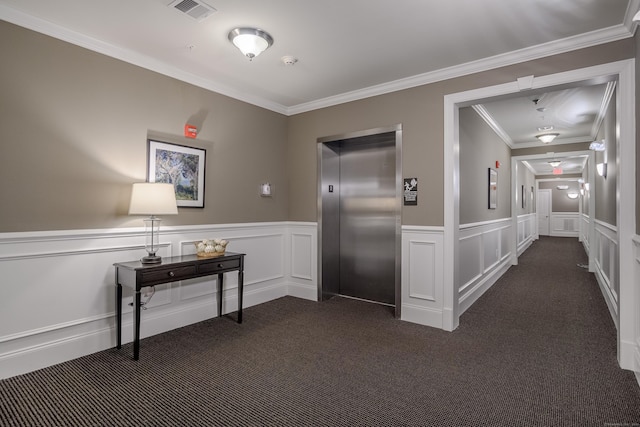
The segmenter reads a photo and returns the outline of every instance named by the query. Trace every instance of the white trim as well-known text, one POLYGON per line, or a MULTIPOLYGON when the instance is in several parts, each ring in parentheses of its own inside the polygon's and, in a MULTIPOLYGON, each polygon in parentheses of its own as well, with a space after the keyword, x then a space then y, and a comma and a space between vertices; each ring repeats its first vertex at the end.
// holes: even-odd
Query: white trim
MULTIPOLYGON (((115 346, 114 323, 114 262, 138 258, 144 253, 143 234, 138 228, 123 229, 82 230, 0 233, 0 263, 4 278, 0 312, 0 378, 9 377, 110 348, 115 346), (67 272, 58 265, 74 265, 74 272, 67 272)), ((229 238, 231 252, 246 252, 244 308, 288 295, 317 301, 316 258, 317 224, 298 222, 266 222, 242 224, 221 224, 167 227, 162 229, 161 256, 195 253, 194 241, 204 237, 224 236, 229 238)), ((141 334, 146 337, 210 318, 216 315, 216 277, 207 277, 186 281, 179 281, 157 287, 155 296, 144 312, 141 334)), ((230 273, 225 283, 223 298, 223 313, 235 311, 237 304, 237 274, 230 273)), ((132 299, 132 290, 123 289, 123 343, 132 341, 132 310, 128 304, 132 299)))
MULTIPOLYGON (((618 161, 618 228, 620 259, 620 296, 620 324, 618 342, 618 359, 622 368, 629 369, 633 367, 633 355, 628 352, 626 343, 633 341, 635 330, 635 315, 633 303, 636 292, 634 285, 634 263, 631 236, 635 235, 635 87, 635 59, 630 59, 534 78, 531 89, 539 89, 618 75, 617 117, 619 133, 618 161)), ((457 283, 459 215, 459 157, 458 112, 460 107, 471 105, 487 98, 519 93, 519 84, 515 81, 510 83, 445 95, 444 100, 444 240, 445 255, 444 290, 445 310, 449 310, 448 324, 454 327, 458 324, 460 312, 457 306, 453 303, 457 283)))
POLYGON ((498 219, 479 222, 474 223, 460 224, 460 230, 464 230, 470 228, 478 227, 500 223, 510 220, 510 217, 507 217, 498 219))
POLYGON ((628 28, 622 25, 607 28, 515 51, 486 58, 479 60, 422 74, 342 94, 292 106, 287 108, 288 116, 384 94, 472 74, 567 52, 632 37, 628 28))
POLYGON ((409 77, 292 106, 286 106, 222 84, 213 80, 189 73, 172 64, 166 63, 125 48, 107 43, 38 18, 4 5, 0 5, 0 19, 132 64, 194 85, 220 94, 288 116, 423 85, 524 62, 632 37, 635 24, 626 22, 630 20, 625 15, 625 24, 618 25, 490 57, 409 77))
POLYGON ((493 117, 485 107, 481 104, 475 104, 471 106, 473 109, 485 122, 497 135, 506 145, 513 149, 514 145, 513 141, 508 134, 493 117))

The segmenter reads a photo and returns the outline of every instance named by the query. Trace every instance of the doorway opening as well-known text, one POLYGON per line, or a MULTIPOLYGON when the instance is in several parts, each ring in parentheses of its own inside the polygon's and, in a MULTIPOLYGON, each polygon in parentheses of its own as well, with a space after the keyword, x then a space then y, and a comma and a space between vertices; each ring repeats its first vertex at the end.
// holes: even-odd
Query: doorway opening
POLYGON ((615 322, 618 327, 618 360, 621 367, 632 370, 634 366, 633 346, 627 345, 636 338, 636 327, 633 320, 637 314, 633 303, 635 294, 634 275, 634 246, 631 238, 635 233, 635 126, 635 60, 624 60, 541 77, 532 76, 509 83, 446 95, 444 102, 444 180, 445 184, 444 199, 444 256, 445 260, 444 277, 443 329, 454 330, 459 324, 460 309, 457 288, 459 280, 459 242, 460 238, 459 209, 459 109, 492 98, 508 96, 526 91, 533 91, 591 82, 617 80, 619 89, 616 104, 616 114, 618 133, 616 195, 616 237, 619 257, 617 261, 619 284, 619 295, 615 322))
POLYGON ((402 176, 401 171, 401 125, 388 128, 382 128, 322 138, 318 139, 318 210, 319 226, 318 299, 322 301, 337 295, 368 301, 395 307, 395 316, 400 317, 401 217, 402 176))

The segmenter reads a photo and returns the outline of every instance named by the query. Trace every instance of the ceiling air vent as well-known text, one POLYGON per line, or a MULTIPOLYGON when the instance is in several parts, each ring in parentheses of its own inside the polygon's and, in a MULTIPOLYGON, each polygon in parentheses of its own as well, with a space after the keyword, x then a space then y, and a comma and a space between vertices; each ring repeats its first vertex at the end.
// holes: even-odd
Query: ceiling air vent
POLYGON ((205 19, 214 13, 217 10, 201 1, 189 0, 176 0, 171 2, 168 6, 173 8, 185 14, 199 22, 203 21, 205 19))

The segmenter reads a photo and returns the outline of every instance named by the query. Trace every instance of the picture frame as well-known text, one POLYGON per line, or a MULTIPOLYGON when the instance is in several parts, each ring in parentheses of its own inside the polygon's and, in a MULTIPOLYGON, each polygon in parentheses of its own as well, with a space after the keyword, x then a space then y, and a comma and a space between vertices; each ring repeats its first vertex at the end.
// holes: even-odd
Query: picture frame
POLYGON ((526 209, 527 205, 526 196, 527 198, 526 190, 527 192, 525 185, 522 185, 521 187, 521 191, 522 209, 526 209))
POLYGON ((488 168, 488 209, 497 209, 497 195, 498 175, 497 171, 491 168, 488 168))
POLYGON ((172 183, 176 192, 177 207, 185 207, 204 208, 206 150, 204 149, 148 139, 147 172, 147 182, 156 182, 172 183))

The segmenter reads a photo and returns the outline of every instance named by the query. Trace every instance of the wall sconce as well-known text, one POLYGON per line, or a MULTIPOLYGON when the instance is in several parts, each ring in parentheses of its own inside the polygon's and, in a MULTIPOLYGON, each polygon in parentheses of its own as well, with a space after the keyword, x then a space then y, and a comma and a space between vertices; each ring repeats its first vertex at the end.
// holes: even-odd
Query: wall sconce
POLYGON ((256 57, 272 45, 274 41, 272 37, 266 32, 260 29, 252 28, 236 28, 228 33, 228 39, 246 56, 251 60, 256 57))
POLYGON ((134 183, 132 189, 129 211, 129 215, 150 215, 145 221, 145 232, 146 236, 145 249, 149 255, 144 257, 140 260, 143 264, 156 264, 161 263, 161 257, 156 254, 159 244, 159 231, 160 219, 155 215, 174 215, 178 213, 174 187, 173 184, 144 182, 146 183, 134 183))
POLYGON ((575 199, 579 197, 578 193, 572 192, 568 193, 567 192, 567 197, 570 199, 575 199))
POLYGON ((601 140, 599 141, 595 141, 590 144, 589 148, 590 150, 600 152, 605 151, 606 147, 606 145, 605 140, 601 140))
POLYGON ((607 163, 598 163, 596 166, 597 173, 604 178, 606 178, 607 174, 607 163))

